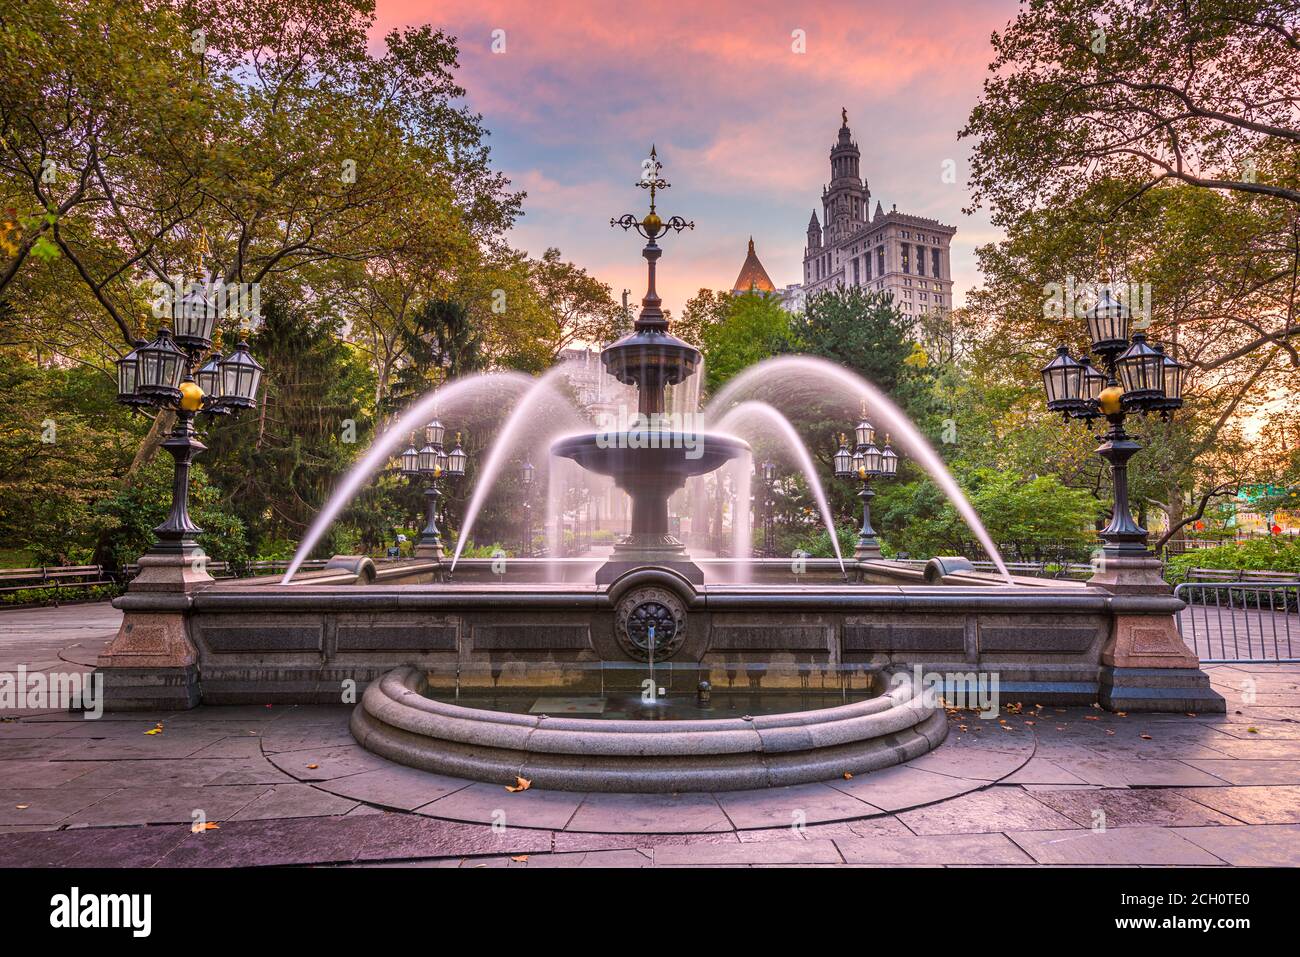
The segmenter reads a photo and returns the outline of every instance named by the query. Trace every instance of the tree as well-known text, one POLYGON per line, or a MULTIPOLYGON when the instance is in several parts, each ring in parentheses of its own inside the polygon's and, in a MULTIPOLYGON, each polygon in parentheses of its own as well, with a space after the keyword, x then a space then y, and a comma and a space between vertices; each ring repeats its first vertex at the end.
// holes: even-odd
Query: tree
POLYGON ((374 420, 365 402, 373 385, 371 375, 352 348, 338 337, 338 320, 318 318, 273 296, 264 303, 264 320, 249 343, 266 367, 264 394, 258 408, 221 423, 204 437, 209 449, 201 459, 209 475, 223 490, 228 502, 248 527, 256 548, 273 539, 297 540, 311 523, 359 448, 367 446, 374 420))
MULTIPOLYGON (((959 482, 994 542, 1009 560, 1077 559, 1095 540, 1093 526, 1100 513, 1099 503, 1085 490, 1066 488, 1055 476, 1028 476, 1012 471, 979 468, 961 475, 959 482)), ((881 487, 872 516, 893 551, 905 551, 914 558, 941 554, 975 554, 981 549, 966 525, 936 486, 926 480, 881 487)))
POLYGON ((389 412, 396 411, 418 400, 427 392, 450 380, 480 369, 483 365, 477 333, 464 306, 452 300, 431 298, 412 316, 410 324, 401 328, 400 333, 405 361, 396 377, 392 391, 385 404, 389 412))
MULTIPOLYGON (((1260 276, 1287 304, 1274 323, 1256 324, 1248 336, 1216 354, 1220 363, 1280 345, 1300 364, 1287 341, 1300 334, 1294 302, 1297 221, 1300 205, 1300 16, 1293 5, 1261 0, 1038 0, 1023 7, 1012 25, 992 38, 996 54, 982 97, 961 136, 976 138, 971 180, 975 204, 991 202, 995 223, 1014 233, 1032 216, 1062 209, 1086 213, 1096 232, 1120 219, 1142 215, 1133 207, 1153 191, 1205 192, 1219 209, 1226 241, 1241 240, 1236 228, 1241 215, 1269 225, 1252 229, 1241 253, 1270 261, 1260 276)), ((1181 235, 1164 235, 1165 248, 1177 252, 1181 235)))
POLYGON ((579 266, 563 260, 558 249, 551 246, 532 266, 532 277, 537 296, 550 315, 552 325, 548 341, 553 358, 575 343, 608 343, 616 337, 623 318, 622 310, 613 298, 610 286, 594 278, 579 266))
POLYGON ((791 316, 774 297, 754 292, 738 294, 719 294, 720 317, 702 328, 701 346, 705 359, 705 386, 710 393, 714 392, 740 371, 766 358, 791 350, 791 316))
POLYGON ((1296 109, 1300 101, 1300 14, 1293 5, 1267 0, 1039 0, 1025 6, 1007 29, 992 36, 996 55, 980 101, 962 135, 979 137, 972 177, 976 201, 991 199, 1004 216, 1052 204, 1105 178, 1137 178, 1131 197, 1167 181, 1244 193, 1300 205, 1295 158, 1300 139, 1296 109))
POLYGON ((798 351, 822 357, 841 364, 863 376, 885 392, 893 395, 908 373, 904 362, 912 352, 912 323, 897 310, 889 293, 870 292, 858 287, 838 287, 811 297, 805 304, 805 310, 794 322, 793 331, 798 351))

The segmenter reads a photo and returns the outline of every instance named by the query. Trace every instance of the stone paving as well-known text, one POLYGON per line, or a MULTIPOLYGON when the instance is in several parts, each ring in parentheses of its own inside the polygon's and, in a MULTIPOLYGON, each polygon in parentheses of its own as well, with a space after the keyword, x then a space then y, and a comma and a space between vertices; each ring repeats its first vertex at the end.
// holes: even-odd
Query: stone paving
MULTIPOLYGON (((1097 709, 1041 707, 1026 699, 990 721, 967 712, 950 712, 951 734, 943 747, 908 764, 845 780, 763 791, 665 795, 610 795, 506 789, 401 767, 358 748, 347 731, 349 707, 203 707, 190 712, 110 714, 95 722, 67 712, 6 712, 0 722, 0 866, 229 866, 274 865, 489 867, 1120 865, 1300 865, 1300 664, 1207 666, 1214 686, 1229 700, 1227 715, 1113 715, 1097 709), (195 812, 217 827, 194 831, 195 812)), ((118 613, 105 603, 0 612, 0 671, 84 671, 116 628, 118 613)))

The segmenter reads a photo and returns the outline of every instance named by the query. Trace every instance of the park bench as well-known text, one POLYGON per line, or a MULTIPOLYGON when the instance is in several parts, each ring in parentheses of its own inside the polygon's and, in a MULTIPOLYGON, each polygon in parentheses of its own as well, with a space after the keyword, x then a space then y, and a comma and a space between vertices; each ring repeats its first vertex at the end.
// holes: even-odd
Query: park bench
POLYGON ((60 593, 65 589, 76 589, 117 584, 112 578, 107 576, 102 565, 70 565, 66 566, 46 566, 12 569, 0 569, 0 592, 16 592, 31 589, 53 587, 55 591, 55 606, 59 603, 60 593))

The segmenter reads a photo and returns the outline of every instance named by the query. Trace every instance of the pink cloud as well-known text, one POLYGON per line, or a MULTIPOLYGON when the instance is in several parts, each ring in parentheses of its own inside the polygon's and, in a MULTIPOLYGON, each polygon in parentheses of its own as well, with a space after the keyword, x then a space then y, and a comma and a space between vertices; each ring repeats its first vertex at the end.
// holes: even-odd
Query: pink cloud
POLYGON ((699 287, 725 288, 736 276, 751 232, 773 281, 782 284, 799 280, 807 214, 818 204, 841 107, 846 105, 874 199, 957 225, 953 267, 960 297, 974 280, 973 240, 990 238, 986 219, 961 217, 967 191, 940 180, 942 160, 953 159, 964 172, 966 147, 955 138, 977 96, 991 56, 987 36, 1016 14, 1016 0, 911 0, 907 4, 832 2, 810 6, 778 2, 662 3, 650 7, 609 2, 487 0, 446 2, 378 0, 376 37, 391 28, 428 22, 459 38, 462 82, 471 108, 484 115, 496 164, 530 194, 511 242, 533 252, 553 244, 619 290, 627 284, 639 299, 644 278, 636 244, 609 236, 608 217, 645 205, 631 184, 650 141, 657 142, 673 187, 662 208, 696 219, 697 228, 665 256, 662 292, 674 311, 699 287), (805 30, 807 53, 793 53, 791 31, 805 30), (504 30, 506 53, 492 53, 493 30, 504 30))

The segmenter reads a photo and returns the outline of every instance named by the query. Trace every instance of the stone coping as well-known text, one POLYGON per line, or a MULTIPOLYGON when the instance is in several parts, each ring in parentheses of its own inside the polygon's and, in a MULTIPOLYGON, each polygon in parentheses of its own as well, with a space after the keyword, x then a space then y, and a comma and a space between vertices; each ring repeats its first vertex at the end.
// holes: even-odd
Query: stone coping
MULTIPOLYGON (((525 608, 547 610, 612 610, 619 591, 590 585, 475 584, 383 585, 361 586, 306 585, 237 587, 233 582, 217 587, 201 587, 189 593, 127 594, 114 600, 114 606, 125 611, 350 611, 525 608)), ((688 607, 708 611, 746 611, 764 608, 782 608, 850 612, 1027 612, 1098 613, 1164 615, 1175 614, 1186 606, 1171 595, 1115 595, 1093 588, 1048 588, 931 586, 721 585, 706 585, 685 596, 688 607)))
POLYGON ((428 687, 425 673, 405 666, 394 670, 369 686, 351 718, 352 732, 362 746, 382 756, 421 769, 494 783, 510 783, 516 776, 538 781, 540 787, 566 791, 641 792, 723 791, 807 783, 877 769, 912 759, 940 744, 948 730, 944 714, 919 696, 905 672, 897 676, 889 693, 865 701, 802 712, 741 718, 652 722, 547 717, 466 708, 424 697, 428 687))

